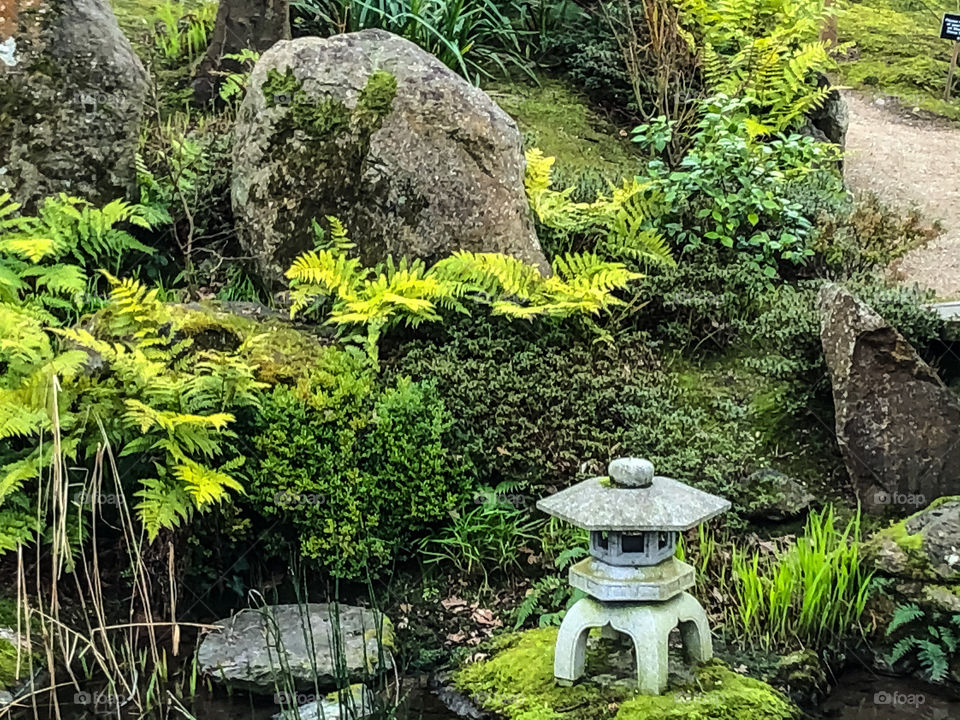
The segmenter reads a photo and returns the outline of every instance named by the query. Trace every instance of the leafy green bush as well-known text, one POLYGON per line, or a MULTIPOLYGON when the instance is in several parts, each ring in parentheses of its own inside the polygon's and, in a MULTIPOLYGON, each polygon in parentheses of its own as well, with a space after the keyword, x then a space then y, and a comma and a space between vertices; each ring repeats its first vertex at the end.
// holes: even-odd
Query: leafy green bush
MULTIPOLYGON (((0 438, 4 441, 0 451, 0 551, 30 540, 45 499, 38 496, 37 485, 53 461, 47 440, 56 431, 64 460, 85 469, 108 442, 117 454, 121 475, 130 479, 129 494, 139 498, 138 512, 151 541, 161 529, 173 527, 216 504, 240 487, 232 475, 239 460, 223 446, 234 418, 230 410, 254 403, 259 383, 253 379, 253 368, 232 352, 193 349, 193 338, 183 332, 183 318, 136 281, 121 281, 103 272, 112 289, 106 298, 97 297, 95 281, 75 261, 94 266, 105 262, 117 267, 126 252, 147 249, 119 226, 124 222, 150 228, 141 208, 117 200, 98 210, 74 198, 47 199, 37 217, 20 216, 8 195, 0 195, 0 438), (76 326, 79 314, 99 305, 99 313, 76 326)), ((87 481, 75 483, 70 492, 83 497, 87 481)))
POLYGON ((445 516, 465 495, 468 477, 445 441, 452 420, 433 385, 397 378, 381 390, 374 373, 357 351, 329 347, 320 356, 297 388, 278 386, 263 401, 253 425, 247 429, 251 450, 245 473, 248 480, 250 501, 259 514, 282 521, 284 532, 298 540, 301 553, 338 577, 361 578, 367 569, 374 573, 405 552, 410 540, 445 516))
POLYGON ((721 96, 704 101, 703 112, 693 146, 674 171, 670 171, 663 162, 656 160, 649 164, 648 171, 654 199, 663 205, 655 220, 656 226, 683 251, 695 249, 705 240, 735 249, 747 256, 750 265, 775 278, 782 263, 799 264, 814 253, 809 244, 813 224, 803 213, 800 204, 790 200, 786 191, 788 184, 813 173, 823 173, 833 193, 843 193, 841 178, 826 167, 836 158, 833 147, 799 135, 783 136, 765 144, 752 137, 747 125, 746 102, 721 96))
POLYGON ((631 454, 650 458, 659 471, 711 490, 736 494, 736 482, 749 462, 761 454, 746 421, 748 401, 739 402, 716 394, 713 388, 688 386, 683 377, 666 372, 650 351, 649 337, 641 333, 621 333, 614 345, 596 343, 591 336, 579 336, 567 326, 541 327, 536 335, 525 327, 492 318, 452 324, 432 337, 404 343, 384 365, 388 373, 435 380, 438 391, 456 423, 450 429, 452 447, 469 462, 480 483, 496 485, 505 480, 517 482, 535 494, 567 485, 583 474, 600 474, 612 457, 631 454))

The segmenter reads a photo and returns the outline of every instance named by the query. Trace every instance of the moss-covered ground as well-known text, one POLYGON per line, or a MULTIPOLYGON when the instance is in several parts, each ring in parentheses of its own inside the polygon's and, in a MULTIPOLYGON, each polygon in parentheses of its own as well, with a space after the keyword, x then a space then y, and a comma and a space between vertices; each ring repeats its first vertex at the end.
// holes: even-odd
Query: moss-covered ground
POLYGON ((948 102, 943 99, 951 48, 950 41, 938 38, 942 12, 957 11, 956 2, 944 0, 866 0, 862 2, 843 3, 838 15, 838 38, 841 43, 851 43, 839 65, 840 80, 846 85, 895 97, 908 107, 915 107, 951 118, 960 119, 960 101, 957 90, 960 78, 956 80, 953 99, 948 102))
POLYGON ((697 669, 691 681, 671 686, 662 696, 646 696, 636 693, 624 679, 609 682, 611 669, 605 665, 603 655, 597 650, 588 650, 585 679, 569 687, 557 686, 553 676, 553 651, 557 632, 556 628, 541 628, 500 638, 491 658, 465 666, 455 676, 455 685, 486 710, 511 720, 557 720, 561 718, 596 720, 611 718, 622 720, 783 720, 800 716, 798 710, 785 696, 764 682, 738 674, 715 659, 697 669))
POLYGON ((499 105, 516 120, 528 148, 537 147, 546 155, 557 158, 554 173, 557 187, 569 184, 586 175, 615 182, 640 172, 644 162, 629 139, 629 127, 617 127, 591 107, 587 100, 562 81, 543 79, 540 85, 496 83, 484 88, 499 105))

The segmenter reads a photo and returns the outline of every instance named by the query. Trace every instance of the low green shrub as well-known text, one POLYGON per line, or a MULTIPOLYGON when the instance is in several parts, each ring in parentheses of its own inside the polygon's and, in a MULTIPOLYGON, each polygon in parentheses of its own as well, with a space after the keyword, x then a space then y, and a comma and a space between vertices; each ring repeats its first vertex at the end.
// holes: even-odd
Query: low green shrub
POLYGON ((686 384, 684 377, 668 372, 654 356, 648 335, 624 331, 613 344, 597 343, 592 336, 579 334, 568 325, 539 326, 537 334, 524 326, 491 318, 466 320, 394 349, 384 364, 386 373, 433 380, 448 410, 456 420, 449 432, 457 452, 465 457, 479 482, 495 485, 505 480, 519 483, 534 495, 569 484, 580 475, 602 473, 610 459, 623 454, 650 458, 658 471, 710 490, 735 494, 737 480, 761 452, 749 426, 748 398, 719 397, 712 388, 686 384))
MULTIPOLYGON (((691 149, 673 171, 656 159, 647 165, 652 201, 660 205, 660 210, 649 213, 655 226, 681 251, 694 250, 708 242, 736 250, 747 258, 751 265, 772 278, 794 266, 800 265, 813 254, 810 241, 813 230, 811 219, 803 214, 801 205, 788 197, 787 186, 812 174, 821 174, 823 183, 835 194, 843 194, 842 178, 829 168, 836 157, 836 147, 794 134, 763 142, 750 133, 747 102, 718 95, 703 102, 701 120, 691 149)), ((642 143, 649 141, 647 133, 640 133, 635 139, 642 143)))
POLYGON ((249 433, 250 451, 245 471, 252 507, 266 518, 281 521, 281 533, 298 544, 303 555, 337 577, 361 578, 367 569, 374 573, 406 553, 410 541, 457 506, 468 490, 468 476, 445 440, 452 420, 433 384, 397 378, 382 387, 359 352, 331 347, 325 350, 297 387, 277 386, 263 401, 249 433))

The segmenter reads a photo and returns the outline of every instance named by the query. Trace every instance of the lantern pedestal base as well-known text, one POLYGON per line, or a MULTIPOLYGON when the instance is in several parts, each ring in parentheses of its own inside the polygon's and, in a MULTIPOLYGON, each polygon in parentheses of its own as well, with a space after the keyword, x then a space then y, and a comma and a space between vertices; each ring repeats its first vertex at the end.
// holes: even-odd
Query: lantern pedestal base
POLYGON ((657 695, 666 689, 668 674, 668 641, 671 630, 679 625, 685 651, 691 661, 704 662, 712 658, 712 641, 706 614, 697 600, 688 593, 684 592, 667 601, 644 603, 606 603, 590 598, 581 599, 569 609, 558 632, 555 651, 554 676, 560 684, 569 684, 579 679, 584 669, 587 636, 591 627, 610 628, 631 638, 635 647, 639 689, 641 693, 657 695))

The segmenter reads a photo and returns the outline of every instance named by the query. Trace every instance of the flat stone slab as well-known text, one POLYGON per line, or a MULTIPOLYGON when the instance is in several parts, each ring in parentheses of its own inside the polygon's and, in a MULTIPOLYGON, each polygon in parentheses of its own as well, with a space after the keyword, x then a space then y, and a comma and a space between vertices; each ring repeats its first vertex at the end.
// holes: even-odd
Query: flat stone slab
POLYGON ((569 583, 599 601, 624 601, 665 602, 695 585, 695 570, 689 565, 673 558, 653 566, 633 567, 614 566, 590 557, 572 566, 569 571, 569 583))
POLYGON ((222 628, 221 632, 207 635, 199 646, 197 659, 200 671, 218 681, 259 692, 273 693, 284 668, 297 688, 304 690, 337 685, 345 672, 351 681, 360 681, 392 667, 393 627, 387 616, 356 606, 312 603, 303 605, 290 604, 269 606, 261 609, 247 609, 217 623, 222 628), (339 642, 334 642, 339 629, 339 642))
POLYGON ((537 502, 538 509, 589 531, 618 531, 622 532, 663 531, 685 531, 728 510, 732 504, 725 499, 666 477, 656 476, 649 487, 619 487, 605 477, 591 478, 537 502))

